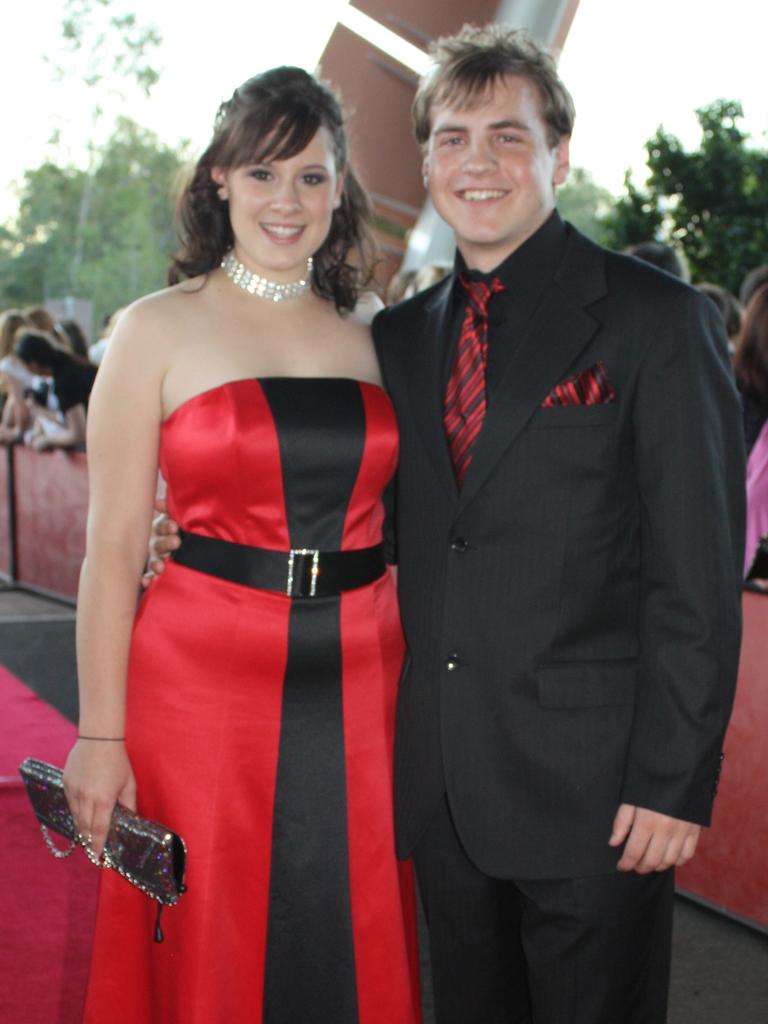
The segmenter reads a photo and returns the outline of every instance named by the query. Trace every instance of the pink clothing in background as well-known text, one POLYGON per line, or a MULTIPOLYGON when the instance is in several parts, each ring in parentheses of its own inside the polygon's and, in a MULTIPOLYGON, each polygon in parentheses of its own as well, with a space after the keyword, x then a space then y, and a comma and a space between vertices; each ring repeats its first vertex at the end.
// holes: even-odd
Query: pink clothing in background
POLYGON ((750 454, 747 465, 747 521, 744 576, 748 571, 754 558, 761 536, 768 534, 768 420, 764 425, 750 454))

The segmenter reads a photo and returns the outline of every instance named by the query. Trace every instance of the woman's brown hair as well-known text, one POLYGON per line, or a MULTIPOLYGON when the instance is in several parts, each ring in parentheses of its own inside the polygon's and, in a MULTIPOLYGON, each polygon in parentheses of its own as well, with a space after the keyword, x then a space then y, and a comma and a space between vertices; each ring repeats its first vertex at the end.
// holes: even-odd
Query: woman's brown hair
POLYGON ((360 288, 371 280, 375 249, 371 227, 372 216, 370 202, 349 165, 346 137, 340 104, 330 87, 297 67, 278 67, 247 80, 218 110, 211 142, 198 161, 179 201, 177 213, 182 246, 173 258, 168 277, 171 284, 214 270, 234 243, 227 202, 220 199, 210 171, 215 167, 230 170, 247 164, 286 159, 302 151, 321 127, 326 128, 331 138, 337 170, 345 176, 340 205, 333 213, 329 234, 313 258, 313 291, 334 303, 339 311, 354 309, 360 288))
POLYGON ((16 333, 20 327, 28 326, 29 322, 21 311, 13 309, 8 309, 0 315, 0 359, 13 351, 16 333))
POLYGON ((762 406, 768 408, 768 285, 763 285, 754 294, 747 307, 733 362, 736 379, 741 392, 752 398, 762 406))

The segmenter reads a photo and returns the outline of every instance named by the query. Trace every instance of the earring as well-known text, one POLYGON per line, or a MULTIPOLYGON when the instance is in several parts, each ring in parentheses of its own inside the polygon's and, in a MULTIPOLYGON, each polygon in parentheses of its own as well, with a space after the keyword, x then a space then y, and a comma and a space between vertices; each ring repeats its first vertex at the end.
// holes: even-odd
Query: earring
POLYGON ((225 202, 229 199, 226 193, 226 190, 222 187, 217 190, 217 197, 223 202, 225 202))

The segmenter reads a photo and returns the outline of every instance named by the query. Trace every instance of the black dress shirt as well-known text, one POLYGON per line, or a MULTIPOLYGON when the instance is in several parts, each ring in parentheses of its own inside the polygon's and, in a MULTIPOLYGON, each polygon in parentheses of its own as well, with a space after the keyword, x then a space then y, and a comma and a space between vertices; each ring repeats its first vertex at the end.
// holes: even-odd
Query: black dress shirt
POLYGON ((485 273, 468 268, 460 253, 456 253, 454 272, 454 294, 451 321, 451 341, 447 348, 443 385, 443 392, 447 382, 466 309, 466 293, 457 280, 462 272, 472 280, 482 280, 489 284, 497 276, 505 287, 505 291, 494 295, 489 306, 488 343, 488 360, 486 370, 487 400, 489 405, 494 392, 516 348, 529 329, 532 319, 547 286, 551 281, 564 256, 567 237, 566 227, 557 210, 553 212, 538 230, 491 272, 485 273))

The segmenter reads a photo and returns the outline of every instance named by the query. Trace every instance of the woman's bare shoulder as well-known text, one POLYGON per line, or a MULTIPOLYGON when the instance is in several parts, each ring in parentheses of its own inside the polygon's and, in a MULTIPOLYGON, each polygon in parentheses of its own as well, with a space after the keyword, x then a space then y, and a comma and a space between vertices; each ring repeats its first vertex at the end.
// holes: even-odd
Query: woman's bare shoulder
POLYGON ((199 314, 202 294, 207 279, 201 277, 166 288, 139 298, 126 307, 119 315, 111 335, 108 348, 129 349, 147 354, 163 352, 172 348, 188 322, 192 321, 199 314))
POLYGON ((118 320, 121 325, 124 320, 132 326, 140 326, 151 329, 155 324, 163 325, 170 319, 175 319, 181 315, 193 315, 203 296, 207 280, 207 276, 200 276, 160 290, 137 299, 126 308, 118 320))

